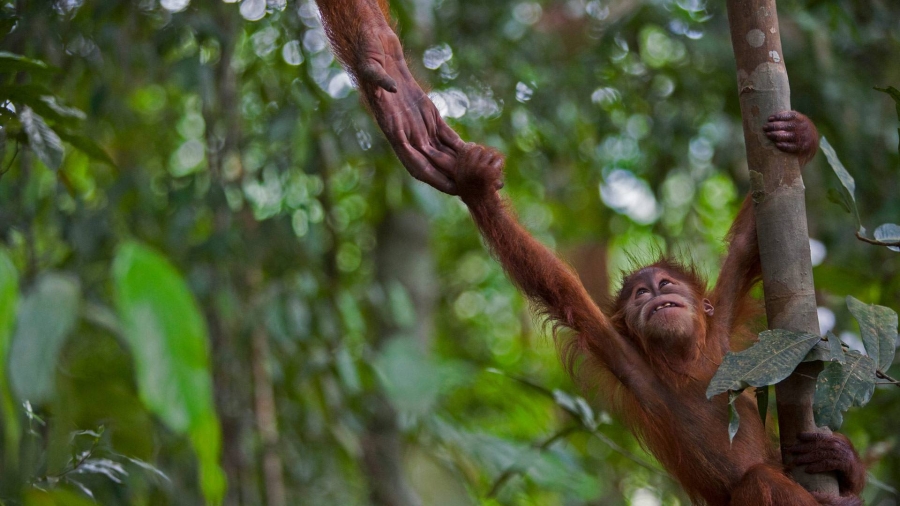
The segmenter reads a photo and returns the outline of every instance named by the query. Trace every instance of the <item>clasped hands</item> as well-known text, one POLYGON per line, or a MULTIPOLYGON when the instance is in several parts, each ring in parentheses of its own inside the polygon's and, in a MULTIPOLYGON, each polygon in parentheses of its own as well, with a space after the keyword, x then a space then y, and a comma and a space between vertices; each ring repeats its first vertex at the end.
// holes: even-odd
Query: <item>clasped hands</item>
POLYGON ((358 58, 353 67, 362 93, 378 124, 402 163, 413 177, 447 194, 468 197, 498 189, 503 185, 501 181, 503 157, 494 150, 462 141, 458 134, 444 122, 434 105, 413 77, 406 63, 399 39, 387 23, 380 20, 364 27, 365 36, 359 41, 358 58))

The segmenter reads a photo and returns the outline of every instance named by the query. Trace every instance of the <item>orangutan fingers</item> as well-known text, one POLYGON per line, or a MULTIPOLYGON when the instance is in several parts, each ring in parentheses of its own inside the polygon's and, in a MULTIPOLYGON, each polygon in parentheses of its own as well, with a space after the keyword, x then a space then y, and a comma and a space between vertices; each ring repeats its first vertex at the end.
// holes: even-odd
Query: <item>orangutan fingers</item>
POLYGON ((455 174, 456 160, 456 156, 448 154, 436 148, 430 144, 426 144, 420 148, 416 148, 426 156, 434 167, 449 178, 455 174))
POLYGON ((401 161, 411 175, 416 179, 430 185, 442 192, 452 195, 456 194, 456 184, 430 164, 425 156, 413 149, 411 145, 407 143, 401 143, 395 149, 401 161))
POLYGON ((782 131, 793 131, 798 127, 796 122, 775 121, 771 121, 765 125, 764 124, 763 130, 767 132, 782 131))
POLYGON ((834 436, 830 434, 823 433, 817 432, 803 432, 798 434, 797 435, 797 440, 804 442, 822 442, 827 441, 833 438, 834 436))
POLYGON ((863 506, 864 504, 860 498, 856 496, 839 496, 814 492, 812 494, 821 506, 863 506))
POLYGON ((789 153, 796 153, 800 151, 800 149, 798 145, 794 143, 779 142, 775 143, 776 147, 780 150, 789 153))
POLYGON ((461 152, 465 145, 465 143, 454 129, 453 129, 441 118, 438 123, 437 134, 441 144, 448 147, 457 153, 461 152))
POLYGON ((789 131, 778 130, 776 131, 770 131, 765 134, 771 141, 776 142, 791 142, 796 140, 797 136, 795 132, 789 131))
POLYGON ((816 474, 842 470, 842 465, 840 460, 831 459, 827 459, 806 465, 805 472, 816 474))
POLYGON ((790 110, 788 111, 784 111, 771 115, 768 119, 769 122, 778 121, 791 121, 797 118, 800 115, 795 111, 790 110))
MULTIPOLYGON (((796 457, 793 462, 794 464, 803 465, 816 464, 822 462, 841 462, 846 455, 841 451, 834 449, 817 449, 817 450, 801 454, 796 457)), ((833 468, 833 470, 838 468, 833 468)))

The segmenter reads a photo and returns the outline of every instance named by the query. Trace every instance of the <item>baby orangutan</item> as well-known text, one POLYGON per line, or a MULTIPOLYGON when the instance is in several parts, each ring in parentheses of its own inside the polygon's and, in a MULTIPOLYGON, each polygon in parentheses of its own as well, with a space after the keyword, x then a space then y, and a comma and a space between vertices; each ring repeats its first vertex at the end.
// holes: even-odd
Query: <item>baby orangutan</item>
MULTIPOLYGON (((694 499, 713 505, 859 505, 866 472, 849 441, 843 435, 801 434, 799 444, 789 449, 809 473, 836 472, 840 483, 841 497, 812 495, 785 474, 752 399, 743 395, 736 401, 742 422, 732 444, 728 442, 728 402, 724 394, 708 401, 704 392, 729 346, 729 336, 741 334, 754 305, 748 293, 761 276, 752 201, 747 197, 729 234, 729 250, 716 286, 707 294, 705 282, 693 269, 665 257, 628 275, 612 305, 604 312, 594 304, 572 271, 519 225, 496 190, 501 186, 503 157, 493 149, 467 143, 455 169, 456 188, 495 257, 500 261, 511 280, 555 326, 573 330, 573 338, 560 341, 562 357, 570 371, 579 357, 587 358, 583 366, 610 372, 602 391, 633 431, 694 499)), ((793 153, 805 164, 818 148, 817 132, 809 118, 791 110, 772 116, 765 129, 768 137, 783 151, 793 153)))
MULTIPOLYGON (((573 337, 559 340, 562 359, 570 372, 579 358, 584 358, 583 369, 603 372, 602 394, 610 400, 623 420, 695 500, 711 505, 756 506, 859 505, 866 472, 848 439, 840 435, 800 434, 798 444, 785 450, 795 454, 794 462, 812 473, 834 472, 839 478, 841 496, 813 495, 786 475, 776 450, 771 444, 752 398, 742 396, 734 402, 743 422, 732 443, 728 440, 728 400, 723 394, 709 401, 704 392, 729 346, 729 337, 742 333, 755 305, 748 294, 761 275, 752 200, 746 199, 729 233, 729 250, 715 288, 707 294, 705 282, 693 269, 665 257, 628 275, 614 303, 603 311, 593 303, 577 277, 563 262, 522 228, 497 192, 502 186, 503 157, 493 149, 465 143, 447 126, 408 70, 400 43, 387 21, 387 0, 317 0, 327 32, 337 55, 360 86, 364 101, 410 174, 441 191, 461 196, 489 247, 513 282, 555 326, 569 328, 573 337)), ((763 130, 779 150, 796 155, 804 166, 817 151, 818 133, 809 118, 789 110, 772 116, 763 130)))

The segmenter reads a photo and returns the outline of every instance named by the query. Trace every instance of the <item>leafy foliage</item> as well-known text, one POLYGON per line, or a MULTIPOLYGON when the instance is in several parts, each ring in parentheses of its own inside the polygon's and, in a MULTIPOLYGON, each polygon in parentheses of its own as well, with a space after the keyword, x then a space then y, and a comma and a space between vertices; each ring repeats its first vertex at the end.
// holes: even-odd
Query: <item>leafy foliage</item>
POLYGON ((818 426, 827 426, 834 430, 838 430, 843 422, 843 412, 847 410, 852 406, 863 406, 868 403, 875 389, 875 360, 856 351, 849 351, 845 356, 842 362, 829 362, 825 364, 823 371, 819 374, 814 403, 814 417, 818 426))
MULTIPOLYGON (((852 212, 856 219, 858 228, 857 235, 859 239, 872 244, 887 246, 890 250, 900 252, 900 226, 892 223, 885 223, 876 228, 873 239, 868 237, 866 229, 862 224, 855 198, 856 185, 854 180, 839 159, 834 149, 826 139, 822 136, 820 145, 832 169, 841 183, 843 189, 839 192, 835 191, 829 191, 829 200, 838 204, 848 212, 852 212)), ((898 117, 900 117, 900 109, 898 109, 898 117)))
POLYGON ((851 296, 847 296, 847 305, 850 311, 859 323, 862 337, 867 355, 873 359, 877 367, 883 370, 887 370, 893 362, 897 346, 898 330, 898 314, 887 307, 865 304, 851 296))
POLYGON ((30 146, 41 160, 50 168, 54 170, 58 169, 62 162, 63 154, 63 148, 62 143, 59 137, 44 121, 42 117, 34 113, 28 106, 24 107, 19 116, 23 128, 26 134, 30 146))
MULTIPOLYGON (((843 421, 843 413, 852 406, 863 406, 869 402, 875 388, 876 368, 887 369, 894 360, 897 343, 898 314, 883 306, 867 305, 850 296, 846 297, 849 310, 858 319, 867 356, 853 350, 844 352, 839 338, 829 331, 826 341, 815 335, 774 329, 760 333, 759 341, 746 350, 738 353, 728 353, 711 381, 706 393, 709 398, 727 391, 729 393, 729 436, 731 440, 737 432, 740 420, 734 404, 736 397, 747 387, 767 387, 787 378, 801 361, 821 360, 827 362, 818 378, 813 411, 818 425, 839 429, 843 421)), ((764 405, 768 403, 760 401, 760 415, 765 419, 764 405)))
POLYGON ((195 300, 175 269, 159 254, 134 242, 120 246, 113 264, 113 276, 116 287, 116 304, 122 323, 122 332, 134 354, 138 387, 145 404, 175 432, 189 436, 198 455, 200 467, 200 484, 209 503, 220 503, 225 489, 224 476, 219 466, 220 450, 220 428, 213 404, 211 379, 209 375, 209 360, 208 337, 203 317, 195 300))
POLYGON ((707 397, 711 398, 727 391, 738 392, 748 387, 760 387, 772 385, 786 378, 806 356, 809 351, 821 340, 821 336, 778 329, 765 331, 759 334, 759 341, 749 348, 739 353, 730 352, 725 356, 706 392, 707 397))
POLYGON ((39 278, 33 290, 24 297, 18 309, 16 331, 10 348, 9 373, 12 387, 18 399, 37 405, 51 400, 55 394, 56 370, 59 356, 65 341, 74 327, 77 319, 81 300, 80 287, 71 277, 54 273, 46 273, 39 278))

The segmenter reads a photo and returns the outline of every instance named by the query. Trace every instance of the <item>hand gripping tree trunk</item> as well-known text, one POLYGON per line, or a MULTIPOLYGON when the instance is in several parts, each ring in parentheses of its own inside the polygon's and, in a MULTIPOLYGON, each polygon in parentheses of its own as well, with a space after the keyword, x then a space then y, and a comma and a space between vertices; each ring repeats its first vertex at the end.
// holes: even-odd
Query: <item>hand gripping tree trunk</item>
MULTIPOLYGON (((736 59, 739 94, 762 268, 766 310, 769 328, 818 334, 819 330, 811 264, 803 184, 797 158, 780 152, 765 136, 762 128, 769 116, 777 112, 790 110, 790 89, 781 45, 775 0, 728 0, 727 4, 733 47, 736 59)), ((819 431, 814 422, 812 408, 817 376, 822 366, 821 361, 801 364, 789 378, 776 385, 778 416, 782 449, 796 443, 797 433, 819 431)), ((837 480, 831 474, 806 474, 801 467, 791 471, 794 478, 808 490, 838 494, 837 480)), ((791 459, 790 453, 782 451, 782 457, 786 465, 791 459)))

